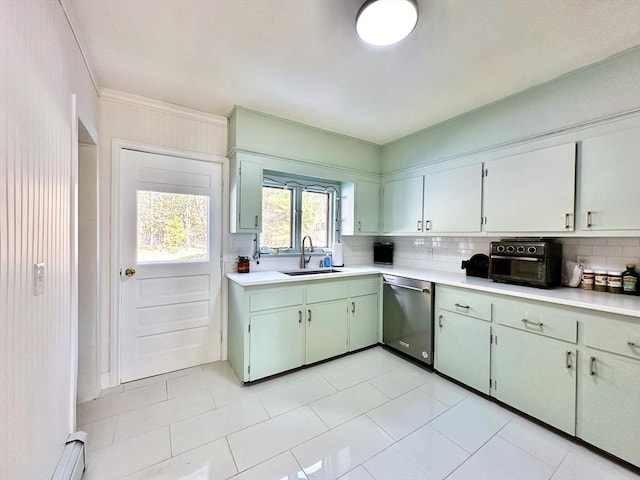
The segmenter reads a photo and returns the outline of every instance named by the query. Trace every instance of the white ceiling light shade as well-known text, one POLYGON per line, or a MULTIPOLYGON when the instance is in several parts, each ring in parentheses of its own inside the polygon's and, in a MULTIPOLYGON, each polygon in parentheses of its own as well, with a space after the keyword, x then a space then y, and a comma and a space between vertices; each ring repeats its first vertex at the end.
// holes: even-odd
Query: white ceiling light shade
POLYGON ((358 12, 356 20, 356 30, 360 38, 367 43, 376 46, 386 46, 399 42, 410 34, 416 26, 418 17, 418 8, 416 0, 367 0, 362 6, 358 12))

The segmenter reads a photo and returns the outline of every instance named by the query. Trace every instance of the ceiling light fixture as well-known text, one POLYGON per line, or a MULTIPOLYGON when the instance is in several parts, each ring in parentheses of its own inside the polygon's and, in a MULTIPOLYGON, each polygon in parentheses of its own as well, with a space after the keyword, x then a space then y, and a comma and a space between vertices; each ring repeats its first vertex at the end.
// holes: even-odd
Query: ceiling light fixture
POLYGON ((367 0, 359 10, 356 19, 356 30, 360 38, 367 43, 376 46, 385 46, 395 44, 408 36, 414 29, 417 23, 418 15, 418 6, 416 0, 367 0))

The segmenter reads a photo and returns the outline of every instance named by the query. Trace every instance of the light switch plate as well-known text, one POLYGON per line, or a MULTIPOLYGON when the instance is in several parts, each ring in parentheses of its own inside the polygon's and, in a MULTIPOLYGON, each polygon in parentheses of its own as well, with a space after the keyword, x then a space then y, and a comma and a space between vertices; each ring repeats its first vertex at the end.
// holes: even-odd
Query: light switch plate
POLYGON ((46 279, 45 270, 45 263, 39 263, 34 265, 34 296, 37 296, 43 294, 45 290, 45 277, 46 279))

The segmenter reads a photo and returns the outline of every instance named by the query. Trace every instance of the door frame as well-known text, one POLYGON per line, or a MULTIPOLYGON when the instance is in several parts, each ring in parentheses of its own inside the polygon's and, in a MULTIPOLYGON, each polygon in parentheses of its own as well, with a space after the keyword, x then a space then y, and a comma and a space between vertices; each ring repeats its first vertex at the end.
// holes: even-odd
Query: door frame
MULTIPOLYGON (((228 171, 227 158, 218 155, 187 151, 155 146, 121 139, 112 139, 111 183, 111 216, 110 220, 111 234, 110 242, 111 266, 111 311, 110 334, 110 387, 121 385, 122 362, 121 355, 121 324, 122 320, 120 282, 120 253, 119 249, 120 235, 119 215, 120 209, 120 176, 121 154, 122 150, 134 150, 146 153, 163 155, 220 164, 222 168, 221 191, 221 213, 220 238, 214 240, 219 240, 221 245, 220 272, 221 298, 224 298, 224 265, 223 260, 225 253, 224 233, 225 223, 225 193, 227 189, 225 185, 228 171)), ((221 326, 221 334, 224 339, 224 326, 226 322, 223 316, 225 310, 221 301, 218 307, 221 326)), ((226 353, 221 344, 221 358, 225 358, 226 353)))

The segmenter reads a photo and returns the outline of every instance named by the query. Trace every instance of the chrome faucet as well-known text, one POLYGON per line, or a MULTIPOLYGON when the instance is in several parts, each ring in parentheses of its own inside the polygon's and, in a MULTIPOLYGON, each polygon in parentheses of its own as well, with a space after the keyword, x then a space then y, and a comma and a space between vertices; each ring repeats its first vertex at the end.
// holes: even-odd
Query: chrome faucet
POLYGON ((312 240, 310 236, 306 234, 303 238, 302 242, 300 260, 300 268, 302 269, 306 268, 306 265, 310 262, 311 258, 311 256, 307 257, 306 259, 304 253, 305 243, 306 239, 309 239, 310 247, 310 252, 314 251, 312 240))

